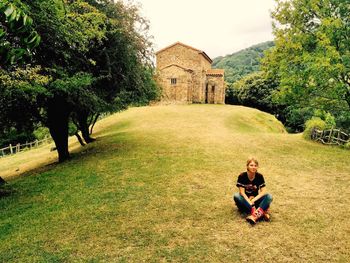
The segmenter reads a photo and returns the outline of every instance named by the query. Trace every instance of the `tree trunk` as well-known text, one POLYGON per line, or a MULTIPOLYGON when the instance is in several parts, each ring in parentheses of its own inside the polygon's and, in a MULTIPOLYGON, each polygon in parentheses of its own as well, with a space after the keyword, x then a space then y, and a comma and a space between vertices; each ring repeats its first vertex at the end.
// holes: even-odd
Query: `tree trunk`
POLYGON ((85 146, 86 145, 81 137, 78 132, 78 130, 75 134, 75 136, 76 136, 78 140, 81 145, 81 146, 85 146))
POLYGON ((88 118, 89 114, 85 112, 80 112, 78 115, 79 129, 81 130, 82 134, 83 137, 86 143, 90 143, 94 141, 95 141, 95 139, 90 137, 89 129, 88 118))
POLYGON ((91 126, 89 133, 91 135, 93 131, 94 126, 96 123, 100 115, 99 113, 95 115, 93 119, 93 123, 92 121, 91 126))
POLYGON ((55 143, 58 155, 59 162, 62 162, 70 158, 68 147, 68 132, 69 112, 70 114, 69 108, 67 104, 63 98, 59 98, 55 97, 49 102, 48 109, 48 127, 51 135, 55 143))

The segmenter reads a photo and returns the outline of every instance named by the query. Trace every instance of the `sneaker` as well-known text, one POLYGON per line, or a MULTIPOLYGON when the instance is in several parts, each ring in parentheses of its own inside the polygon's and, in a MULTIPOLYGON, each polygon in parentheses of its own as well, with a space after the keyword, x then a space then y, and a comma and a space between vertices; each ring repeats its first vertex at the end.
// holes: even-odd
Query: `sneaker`
POLYGON ((264 213, 262 220, 263 219, 265 221, 270 221, 271 217, 271 215, 269 213, 269 209, 267 209, 264 213))
POLYGON ((256 215, 259 219, 260 218, 265 214, 265 211, 261 208, 259 207, 256 211, 256 215))
POLYGON ((270 214, 266 213, 263 215, 263 220, 268 222, 269 220, 270 222, 270 216, 271 218, 270 214))
POLYGON ((256 224, 257 218, 255 214, 252 214, 248 216, 247 215, 246 219, 249 223, 253 225, 256 224))

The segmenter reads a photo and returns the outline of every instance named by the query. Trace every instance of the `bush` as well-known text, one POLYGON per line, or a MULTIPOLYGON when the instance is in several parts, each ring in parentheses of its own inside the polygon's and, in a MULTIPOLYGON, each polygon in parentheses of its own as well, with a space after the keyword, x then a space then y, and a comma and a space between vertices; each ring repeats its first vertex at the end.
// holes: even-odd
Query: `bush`
POLYGON ((33 133, 36 139, 38 140, 42 140, 46 137, 50 136, 49 129, 45 127, 40 127, 36 129, 33 133))
POLYGON ((274 109, 277 105, 272 101, 272 95, 273 91, 277 88, 277 81, 273 79, 266 78, 264 72, 256 72, 246 76, 233 84, 233 88, 236 89, 236 95, 238 100, 242 105, 259 109, 260 110, 271 113, 274 113, 274 109))
POLYGON ((339 127, 344 131, 349 134, 350 134, 350 112, 346 111, 348 112, 343 112, 337 115, 336 121, 337 123, 337 127, 339 127))
POLYGON ((15 128, 11 128, 7 133, 3 134, 0 133, 0 148, 6 147, 10 145, 9 144, 15 145, 19 143, 21 144, 26 142, 31 141, 35 139, 32 133, 30 132, 18 132, 15 128))
POLYGON ((336 123, 335 118, 331 113, 321 110, 316 110, 315 109, 313 117, 318 117, 325 121, 326 126, 325 129, 329 129, 333 127, 336 127, 336 123))
POLYGON ((284 109, 284 110, 282 114, 283 115, 285 119, 284 124, 289 132, 297 133, 302 132, 305 130, 305 125, 306 121, 310 120, 314 115, 313 116, 313 111, 314 110, 309 107, 301 108, 296 108, 293 106, 289 106, 284 109))
POLYGON ((240 105, 240 103, 238 97, 238 90, 231 85, 230 84, 226 90, 225 99, 225 104, 236 105, 240 105))
POLYGON ((321 130, 324 130, 326 127, 326 122, 320 118, 318 117, 312 117, 310 120, 306 121, 305 125, 305 129, 303 133, 303 137, 306 139, 311 139, 311 133, 314 128, 321 130))

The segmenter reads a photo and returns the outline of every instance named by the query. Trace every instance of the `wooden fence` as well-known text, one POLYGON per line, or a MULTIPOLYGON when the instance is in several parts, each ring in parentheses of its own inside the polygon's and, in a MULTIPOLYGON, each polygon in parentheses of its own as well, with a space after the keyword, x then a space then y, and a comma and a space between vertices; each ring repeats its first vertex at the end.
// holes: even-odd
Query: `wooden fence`
POLYGON ((5 156, 15 154, 25 150, 29 150, 30 149, 35 148, 44 144, 47 144, 53 141, 51 137, 47 137, 42 140, 35 140, 35 141, 23 144, 11 145, 11 144, 7 147, 0 149, 0 158, 5 156))
POLYGON ((342 145, 347 143, 350 142, 350 135, 345 133, 338 129, 320 130, 313 128, 311 134, 311 139, 320 142, 324 144, 333 145, 342 145))

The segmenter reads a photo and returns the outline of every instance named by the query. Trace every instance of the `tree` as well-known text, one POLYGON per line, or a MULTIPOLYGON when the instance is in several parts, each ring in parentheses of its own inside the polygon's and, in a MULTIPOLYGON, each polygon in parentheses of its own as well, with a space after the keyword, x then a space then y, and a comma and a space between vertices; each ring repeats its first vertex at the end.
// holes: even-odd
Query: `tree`
POLYGON ((91 47, 100 42, 105 36, 105 28, 106 16, 93 7, 83 1, 76 1, 70 2, 54 0, 42 1, 37 1, 25 1, 32 14, 36 29, 42 37, 42 41, 36 50, 36 54, 33 58, 32 63, 41 66, 41 74, 50 76, 51 81, 43 87, 46 91, 45 96, 40 101, 42 109, 42 121, 49 129, 58 151, 59 161, 63 161, 69 158, 68 143, 68 131, 70 116, 75 108, 82 105, 87 105, 86 101, 93 101, 96 95, 92 91, 92 86, 94 79, 91 74, 89 74, 82 65, 84 61, 86 64, 93 63, 87 55, 91 47))
POLYGON ((239 81, 235 82, 233 86, 237 93, 237 97, 240 104, 250 107, 253 107, 267 112, 274 113, 276 106, 272 100, 272 92, 276 89, 277 85, 276 81, 272 79, 267 79, 264 72, 257 72, 246 76, 239 81))
POLYGON ((320 109, 333 114, 337 118, 338 124, 349 129, 350 119, 350 23, 349 17, 350 13, 349 2, 340 0, 295 0, 287 1, 277 0, 276 10, 272 12, 274 23, 275 47, 271 49, 263 60, 263 69, 280 80, 280 87, 278 93, 279 101, 287 106, 293 105, 299 108, 310 107, 314 109, 320 109))
POLYGON ((91 48, 88 54, 90 58, 94 63, 89 65, 86 70, 92 74, 96 80, 93 86, 94 93, 98 94, 98 99, 95 100, 96 104, 89 103, 90 107, 80 107, 76 108, 74 116, 75 122, 82 133, 84 140, 88 143, 92 141, 89 130, 89 124, 94 122, 101 113, 108 112, 112 112, 124 109, 130 104, 144 104, 157 97, 159 92, 152 77, 153 73, 153 69, 151 61, 151 44, 147 35, 148 29, 148 22, 139 15, 137 7, 131 4, 126 5, 121 2, 114 3, 110 1, 96 1, 90 0, 89 3, 107 16, 106 29, 106 37, 98 44, 91 48), (134 27, 138 24, 138 28, 134 27))
MULTIPOLYGON (((26 96, 26 90, 34 90, 30 99, 32 107, 28 114, 33 115, 39 114, 42 122, 49 128, 51 135, 55 142, 60 162, 69 158, 68 143, 69 123, 71 119, 82 132, 85 142, 91 142, 89 131, 89 123, 101 113, 119 110, 132 103, 146 102, 157 94, 156 87, 152 79, 152 69, 149 62, 148 53, 149 43, 145 35, 140 31, 135 29, 136 25, 147 25, 142 23, 143 19, 137 15, 137 8, 133 6, 126 6, 119 2, 115 4, 111 1, 101 1, 23 0, 22 2, 32 15, 36 31, 40 34, 42 40, 31 59, 31 65, 25 65, 28 72, 33 66, 37 69, 33 78, 30 73, 21 75, 17 79, 25 86, 30 88, 21 90, 21 86, 17 86, 26 96), (47 83, 37 81, 47 76, 47 83)), ((19 68, 17 67, 1 73, 3 77, 3 94, 7 94, 11 87, 11 82, 19 68)), ((14 119, 14 123, 23 121, 14 119)), ((14 101, 20 98, 14 96, 14 101)))

